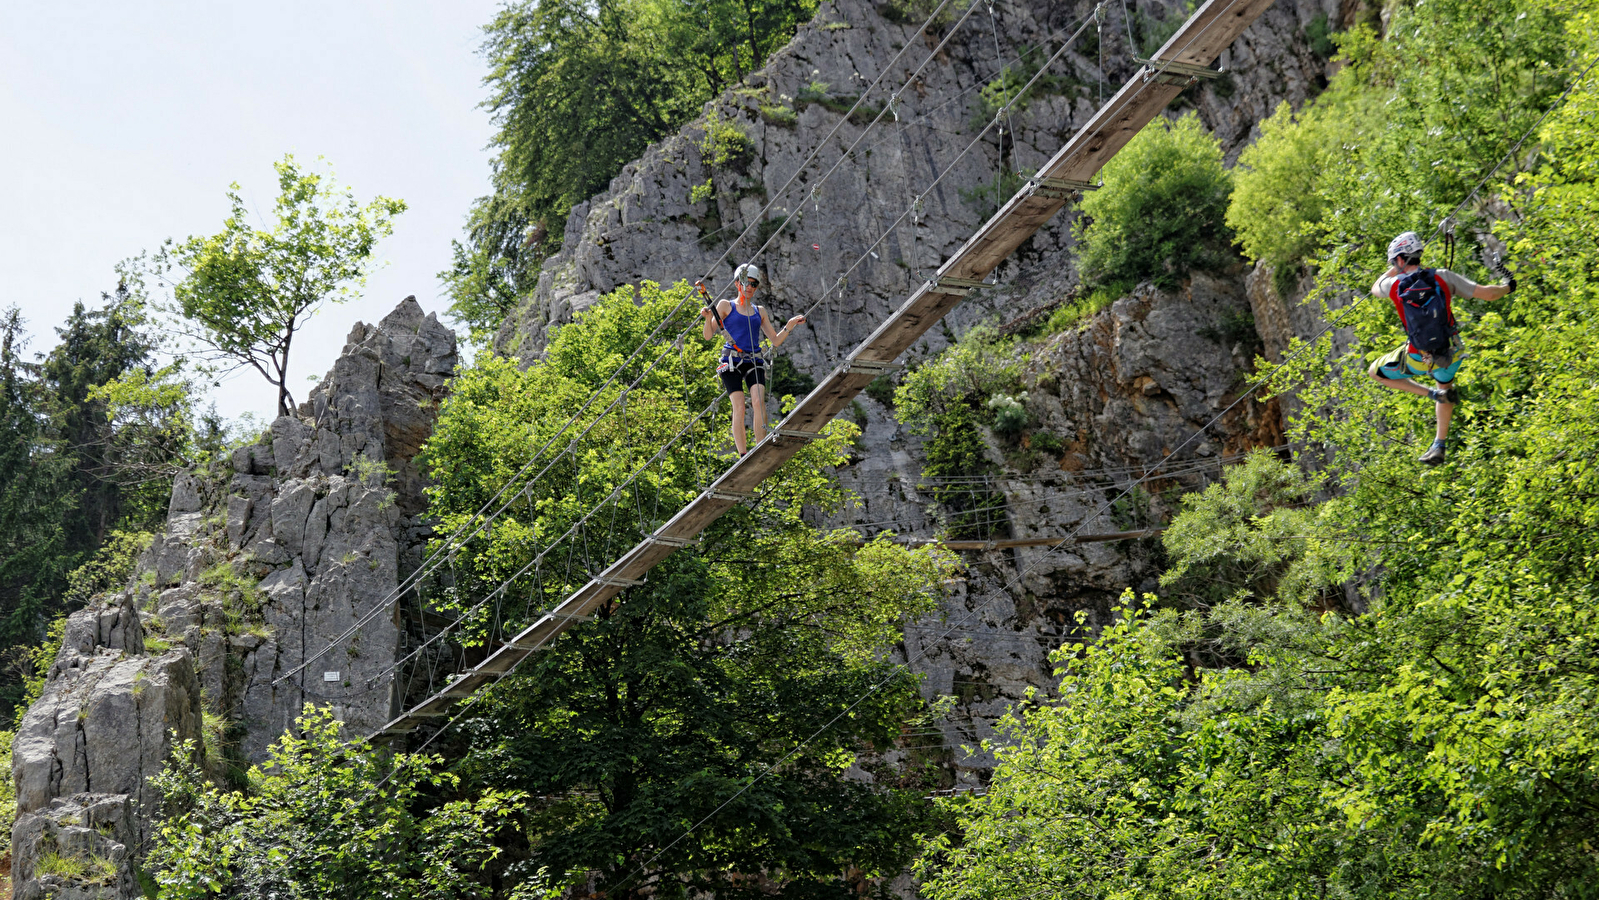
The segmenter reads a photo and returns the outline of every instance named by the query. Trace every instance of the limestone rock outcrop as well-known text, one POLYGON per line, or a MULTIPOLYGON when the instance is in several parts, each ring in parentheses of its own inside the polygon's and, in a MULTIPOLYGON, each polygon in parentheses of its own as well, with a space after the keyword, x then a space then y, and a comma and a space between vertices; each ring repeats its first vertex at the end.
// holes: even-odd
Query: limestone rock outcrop
POLYGON ((241 758, 255 762, 309 702, 332 707, 353 732, 363 733, 384 723, 393 710, 393 663, 400 632, 385 606, 427 531, 415 518, 426 506, 414 456, 428 435, 458 354, 454 334, 409 298, 378 325, 356 324, 339 359, 293 416, 278 417, 256 443, 237 449, 218 477, 181 476, 174 490, 169 527, 146 554, 159 592, 149 605, 169 639, 193 648, 208 705, 239 727, 241 758), (280 681, 309 660, 312 665, 280 681))
POLYGON ((52 800, 49 806, 18 816, 12 866, 14 873, 48 871, 33 878, 15 881, 15 900, 114 900, 143 896, 131 863, 139 827, 130 798, 125 794, 82 793, 52 800))
POLYGON ((377 325, 355 325, 341 356, 293 416, 279 417, 259 439, 206 469, 180 474, 175 481, 166 528, 143 554, 129 588, 71 616, 41 697, 27 712, 14 743, 13 772, 20 812, 14 834, 16 897, 140 897, 130 869, 146 845, 159 800, 150 784, 180 742, 189 741, 213 772, 263 761, 267 748, 309 703, 330 707, 355 735, 387 722, 396 702, 392 666, 401 639, 390 596, 416 560, 429 532, 416 454, 429 433, 458 357, 455 335, 409 297, 377 325), (75 878, 38 872, 46 852, 87 867, 75 878), (292 679, 283 676, 332 647, 292 679))
MULTIPOLYGON (((201 699, 190 650, 180 647, 157 654, 148 653, 136 608, 125 593, 120 604, 93 605, 69 617, 61 649, 47 674, 43 694, 26 712, 14 739, 12 770, 19 816, 13 831, 14 873, 25 874, 42 841, 47 850, 74 814, 72 805, 100 808, 113 797, 128 805, 148 807, 157 801, 147 781, 168 759, 175 743, 201 737, 201 699)), ((148 837, 147 825, 128 818, 119 845, 132 846, 148 837)))

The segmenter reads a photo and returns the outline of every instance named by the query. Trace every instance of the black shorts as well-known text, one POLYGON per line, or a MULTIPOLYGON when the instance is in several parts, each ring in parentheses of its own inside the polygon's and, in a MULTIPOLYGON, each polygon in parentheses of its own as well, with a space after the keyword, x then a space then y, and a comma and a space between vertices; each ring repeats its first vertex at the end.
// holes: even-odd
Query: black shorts
POLYGON ((746 391, 746 386, 765 385, 767 376, 764 362, 752 359, 722 359, 717 371, 723 386, 729 394, 746 391))

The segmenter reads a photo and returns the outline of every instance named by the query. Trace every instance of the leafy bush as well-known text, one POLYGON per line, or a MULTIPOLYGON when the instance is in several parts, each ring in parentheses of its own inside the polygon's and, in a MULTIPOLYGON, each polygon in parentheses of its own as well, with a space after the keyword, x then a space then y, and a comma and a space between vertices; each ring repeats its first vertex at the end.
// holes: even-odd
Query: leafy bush
POLYGON ((991 398, 986 405, 993 417, 993 427, 996 432, 1009 435, 1018 434, 1029 425, 1030 417, 1025 406, 1028 396, 1025 391, 1013 397, 1005 394, 998 394, 991 398))
POLYGON ((713 113, 707 119, 703 127, 703 136, 699 145, 705 163, 712 167, 719 168, 742 169, 753 157, 754 147, 748 136, 738 124, 713 113))
POLYGON ((1053 456, 1058 456, 1065 450, 1065 442, 1057 435, 1047 432, 1036 432, 1029 437, 1029 448, 1053 456))
POLYGON ((798 91, 797 100, 801 102, 821 102, 829 96, 830 83, 824 81, 814 80, 798 91))
POLYGON ((1004 495, 987 480, 996 470, 983 440, 978 412, 995 394, 1018 390, 1025 358, 1012 343, 999 339, 991 328, 983 327, 974 329, 933 359, 905 373, 893 397, 897 416, 912 432, 926 436, 925 490, 948 511, 946 523, 952 537, 980 539, 992 537, 1004 528, 1004 495))
POLYGON ((1020 67, 1014 67, 1007 65, 1001 69, 1000 74, 987 82, 979 91, 980 108, 984 114, 985 124, 1009 103, 1011 113, 1016 114, 1025 110, 1027 98, 1021 96, 1021 89, 1026 85, 1031 73, 1020 67))
POLYGON ((1194 113, 1172 122, 1160 119, 1146 127, 1103 168, 1104 186, 1087 194, 1080 205, 1084 216, 1073 229, 1079 243, 1079 265, 1084 280, 1122 293, 1141 281, 1152 281, 1165 289, 1175 288, 1191 270, 1217 268, 1229 262, 1228 235, 1224 221, 1232 178, 1223 167, 1219 142, 1205 131, 1194 113))
POLYGON ((906 372, 894 394, 899 419, 917 434, 936 436, 935 417, 955 406, 978 407, 995 393, 1019 389, 1025 356, 1016 352, 1011 343, 1001 340, 991 328, 981 327, 972 330, 932 359, 906 372))
POLYGON ((783 127, 794 127, 797 123, 797 114, 792 107, 780 104, 762 104, 759 108, 760 117, 767 123, 783 127))
POLYGON ((271 745, 267 763, 249 771, 250 795, 215 787, 191 761, 196 753, 192 743, 178 746, 167 768, 151 781, 164 798, 146 865, 165 899, 188 900, 216 896, 298 896, 350 900, 402 897, 443 899, 488 897, 483 870, 500 853, 495 837, 510 826, 510 816, 521 795, 491 788, 474 799, 439 802, 430 796, 457 786, 457 778, 439 772, 440 758, 387 753, 343 740, 333 713, 308 705, 294 728, 271 745))
POLYGON ((997 473, 997 468, 989 458, 976 414, 968 404, 956 404, 939 411, 931 421, 932 434, 924 446, 926 462, 923 473, 925 481, 920 487, 946 510, 945 525, 951 539, 989 539, 1001 532, 1005 524, 1005 496, 991 484, 989 477, 997 473))
POLYGON ((1340 130, 1338 118, 1327 111, 1331 103, 1310 104, 1296 117, 1285 101, 1261 125, 1261 137, 1241 154, 1234 174, 1235 188, 1225 216, 1246 256, 1281 269, 1295 267, 1317 246, 1326 202, 1318 189, 1323 173, 1333 160, 1340 130))
POLYGON ((1099 288, 1076 300, 1066 303, 1052 312, 1043 327, 1043 333, 1047 335, 1058 334, 1074 327, 1080 326, 1096 313, 1109 306, 1119 298, 1122 291, 1104 288, 1099 288))

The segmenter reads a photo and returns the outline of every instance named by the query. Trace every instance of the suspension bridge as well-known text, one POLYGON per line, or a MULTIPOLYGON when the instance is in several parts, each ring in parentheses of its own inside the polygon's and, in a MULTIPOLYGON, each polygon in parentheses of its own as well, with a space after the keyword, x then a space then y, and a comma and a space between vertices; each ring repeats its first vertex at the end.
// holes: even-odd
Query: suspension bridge
MULTIPOLYGON (((760 484, 822 432, 872 380, 896 367, 895 361, 970 292, 982 287, 990 273, 1076 196, 1095 187, 1092 180, 1101 168, 1190 84, 1220 74, 1210 67, 1273 0, 1207 0, 1106 104, 921 286, 828 374, 763 440, 660 526, 521 631, 506 638, 482 660, 451 679, 446 686, 398 715, 368 738, 375 741, 398 738, 450 714, 455 705, 500 680, 518 664, 626 589, 642 584, 650 571, 674 552, 690 545, 705 529, 735 505, 754 497, 760 484)), ((1127 538, 1133 534, 1117 533, 1099 539, 1127 538)))

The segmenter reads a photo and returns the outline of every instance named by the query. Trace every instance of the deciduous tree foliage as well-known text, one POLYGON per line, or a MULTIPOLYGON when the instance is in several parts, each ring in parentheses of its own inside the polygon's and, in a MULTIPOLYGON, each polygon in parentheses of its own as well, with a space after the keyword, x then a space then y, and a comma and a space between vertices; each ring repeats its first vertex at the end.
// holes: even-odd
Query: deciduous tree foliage
POLYGON ((248 792, 228 791, 211 784, 192 761, 193 745, 180 746, 166 770, 153 780, 163 797, 160 819, 144 864, 163 898, 186 900, 213 897, 308 897, 353 900, 405 897, 421 900, 466 900, 493 896, 484 869, 499 853, 494 838, 509 826, 517 795, 488 790, 470 799, 451 797, 458 780, 439 771, 438 758, 387 754, 366 746, 347 744, 332 713, 309 706, 294 728, 271 746, 266 764, 250 769, 248 792))
POLYGON ((1190 113, 1174 121, 1155 119, 1103 168, 1104 187, 1087 193, 1080 204, 1084 217, 1073 229, 1079 243, 1079 267, 1085 283, 1095 285, 1115 296, 1146 280, 1168 289, 1176 286, 1192 270, 1219 267, 1229 259, 1224 219, 1232 187, 1230 174, 1223 166, 1219 142, 1204 130, 1196 114, 1190 113))
MULTIPOLYGON (((806 511, 831 511, 847 500, 826 470, 844 463, 854 427, 841 422, 768 480, 759 503, 727 512, 694 547, 681 549, 626 594, 527 659, 464 727, 450 753, 467 783, 526 792, 527 846, 517 852, 559 886, 592 882, 609 897, 676 897, 711 889, 719 896, 841 896, 860 879, 898 873, 928 812, 915 776, 885 766, 873 785, 840 778, 861 751, 887 749, 922 706, 913 675, 884 657, 905 617, 930 612, 952 563, 942 555, 812 527, 806 511)), ((696 415, 720 393, 713 377, 715 346, 691 334, 685 346, 671 340, 698 320, 691 309, 667 319, 688 285, 665 290, 649 283, 605 298, 555 335, 545 359, 525 369, 491 358, 460 376, 424 454, 435 480, 431 503, 445 533, 465 521, 664 320, 670 325, 619 381, 640 380, 626 402, 590 432, 486 534, 455 555, 455 593, 443 602, 464 608, 529 562, 682 429, 687 434, 570 546, 515 580, 499 613, 513 629, 555 603, 695 495, 725 465, 726 426, 696 415), (646 376, 641 370, 663 350, 667 361, 646 376)), ((586 427, 618 391, 612 386, 580 421, 586 427)))
POLYGON ((251 226, 250 213, 235 183, 228 192, 232 210, 220 233, 166 245, 149 266, 159 276, 175 268, 180 272, 167 307, 188 330, 188 335, 230 367, 252 367, 278 389, 278 416, 291 414, 294 404, 286 379, 293 337, 324 302, 343 302, 371 270, 376 241, 392 232, 392 218, 405 210, 405 202, 380 196, 362 207, 348 189, 340 189, 328 175, 303 170, 290 154, 276 164, 280 193, 274 205, 276 222, 269 231, 251 226))
POLYGON ((4 617, 0 638, 7 647, 36 643, 42 636, 48 612, 83 550, 69 547, 66 523, 78 501, 72 490, 73 459, 50 434, 41 387, 31 376, 31 366, 22 359, 26 337, 20 312, 12 307, 0 323, 0 602, 4 617))
POLYGON ((107 587, 105 572, 120 571, 121 546, 154 527, 165 514, 172 472, 194 462, 221 444, 218 428, 197 421, 187 383, 168 379, 160 410, 161 427, 153 430, 118 414, 125 406, 111 396, 125 382, 147 382, 155 370, 156 341, 136 285, 122 284, 95 309, 76 303, 51 351, 30 361, 25 358, 26 335, 21 317, 12 309, 0 323, 0 651, 8 660, 0 672, 0 704, 8 706, 23 700, 23 682, 34 669, 25 649, 41 641, 49 620, 79 607, 93 591, 107 587))

